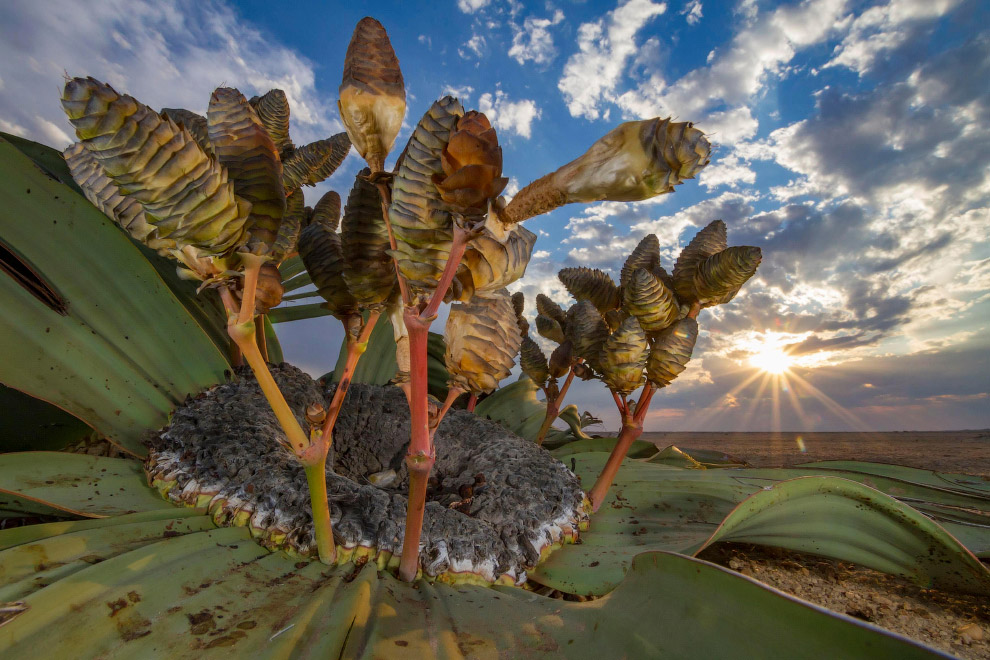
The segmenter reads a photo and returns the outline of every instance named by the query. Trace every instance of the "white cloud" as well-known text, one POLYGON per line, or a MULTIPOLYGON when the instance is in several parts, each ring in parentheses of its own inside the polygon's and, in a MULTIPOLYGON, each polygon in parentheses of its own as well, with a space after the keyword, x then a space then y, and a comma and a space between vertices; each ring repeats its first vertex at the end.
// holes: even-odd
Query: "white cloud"
POLYGON ((532 258, 537 259, 545 259, 550 256, 550 252, 543 250, 538 250, 533 253, 532 258))
POLYGON ((564 18, 563 12, 557 9, 551 19, 543 18, 527 17, 521 28, 513 25, 514 31, 512 46, 507 54, 523 66, 528 60, 537 65, 545 65, 550 63, 557 54, 549 28, 562 22, 564 18))
POLYGON ((458 52, 461 57, 465 59, 470 59, 470 53, 473 53, 475 57, 480 58, 483 54, 487 43, 484 36, 474 33, 470 39, 462 45, 464 46, 458 49, 458 52))
POLYGON ((667 4, 651 2, 647 0, 628 0, 598 21, 583 23, 578 29, 578 52, 570 57, 564 67, 563 75, 558 84, 572 116, 598 120, 606 111, 601 107, 604 102, 612 102, 615 89, 621 79, 627 60, 638 51, 634 36, 652 18, 665 12, 667 4))
POLYGON ((686 20, 689 25, 695 25, 700 22, 703 16, 702 11, 702 5, 701 0, 690 0, 681 12, 682 15, 686 15, 686 20))
POLYGON ((0 95, 0 115, 23 136, 63 148, 72 132, 58 101, 66 71, 69 75, 91 75, 155 108, 182 107, 204 113, 212 90, 222 84, 236 87, 249 96, 277 87, 285 91, 291 103, 293 139, 304 143, 343 130, 331 101, 316 92, 313 65, 292 50, 273 42, 239 19, 237 14, 222 4, 181 0, 172 4, 145 0, 107 0, 99 3, 55 2, 21 2, 5 5, 0 30, 0 72, 8 89, 17 89, 17 94, 0 95))
POLYGON ((474 91, 473 87, 469 85, 460 86, 460 87, 448 85, 445 85, 441 93, 441 97, 449 95, 459 99, 462 103, 466 103, 470 98, 474 91))
POLYGON ((483 93, 479 99, 478 104, 479 111, 486 115, 494 127, 500 131, 507 131, 528 139, 531 135, 532 122, 541 116, 541 111, 533 100, 525 99, 518 101, 509 101, 507 95, 499 89, 493 93, 483 93))
POLYGON ((476 12, 484 8, 490 3, 490 0, 458 0, 457 5, 461 12, 471 14, 476 12))
POLYGON ((636 87, 618 97, 616 102, 626 115, 639 117, 669 114, 700 123, 724 121, 726 130, 720 141, 728 143, 755 134, 757 126, 747 107, 750 99, 759 93, 767 76, 780 73, 798 50, 819 43, 848 23, 845 13, 846 0, 808 0, 799 4, 780 6, 770 12, 755 17, 750 25, 739 31, 726 48, 711 55, 709 66, 697 68, 668 86, 660 72, 655 72, 636 87))
POLYGON ((712 163, 703 170, 700 176, 700 184, 710 189, 725 185, 735 189, 740 183, 754 184, 756 180, 756 173, 745 164, 741 162, 737 155, 730 155, 712 163))
POLYGON ((844 66, 862 75, 871 69, 881 56, 899 46, 909 39, 912 29, 917 23, 939 17, 958 5, 960 0, 893 0, 887 4, 869 8, 854 20, 848 33, 840 44, 836 47, 832 58, 824 67, 844 66))

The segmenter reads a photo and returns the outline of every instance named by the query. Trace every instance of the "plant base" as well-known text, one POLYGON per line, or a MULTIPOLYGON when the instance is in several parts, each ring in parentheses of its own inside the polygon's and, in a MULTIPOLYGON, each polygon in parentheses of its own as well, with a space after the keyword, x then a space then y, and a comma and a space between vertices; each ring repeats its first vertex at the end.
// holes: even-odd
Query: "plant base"
MULTIPOLYGON (((574 474, 546 452, 489 421, 463 411, 451 411, 436 432, 437 458, 424 518, 420 563, 424 577, 441 581, 487 583, 524 582, 526 573, 555 547, 576 540, 579 530, 587 527, 589 505, 574 474)), ((304 467, 277 444, 283 433, 249 369, 239 369, 236 379, 188 400, 174 415, 170 424, 153 438, 148 467, 149 480, 172 502, 208 508, 219 525, 247 525, 263 545, 309 557, 317 554, 304 467)), ((353 384, 335 428, 333 449, 327 463, 327 487, 339 563, 371 561, 386 569, 397 567, 403 541, 408 473, 404 460, 409 436, 409 412, 401 389, 353 384)), ((335 386, 322 391, 310 377, 287 364, 272 366, 272 373, 297 418, 303 425, 306 406, 315 401, 328 405, 335 386)))

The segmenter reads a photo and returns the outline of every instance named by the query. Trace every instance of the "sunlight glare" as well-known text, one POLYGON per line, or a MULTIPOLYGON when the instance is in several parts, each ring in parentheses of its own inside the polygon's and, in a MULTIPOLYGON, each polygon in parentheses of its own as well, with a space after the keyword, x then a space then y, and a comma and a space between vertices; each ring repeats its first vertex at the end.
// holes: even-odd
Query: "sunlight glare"
POLYGON ((750 364, 755 367, 769 373, 776 374, 781 374, 786 372, 792 363, 792 358, 777 346, 766 346, 760 351, 752 355, 750 359, 750 364))

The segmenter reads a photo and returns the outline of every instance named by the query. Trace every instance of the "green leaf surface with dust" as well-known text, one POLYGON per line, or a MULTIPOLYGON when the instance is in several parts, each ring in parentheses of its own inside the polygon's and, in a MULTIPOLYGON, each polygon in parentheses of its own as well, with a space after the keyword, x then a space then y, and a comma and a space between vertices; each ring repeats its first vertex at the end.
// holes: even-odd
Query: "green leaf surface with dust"
POLYGON ((67 534, 67 548, 60 550, 61 567, 42 567, 52 580, 31 590, 24 563, 33 550, 14 546, 0 553, 0 564, 9 559, 16 570, 0 589, 12 589, 27 608, 0 626, 0 651, 10 657, 97 657, 188 658, 246 656, 259 658, 312 657, 556 657, 579 658, 626 657, 752 657, 939 658, 934 651, 870 625, 822 610, 706 562, 672 554, 647 553, 634 560, 627 579, 605 598, 583 603, 555 600, 512 587, 493 588, 425 583, 406 584, 368 564, 361 569, 349 564, 334 569, 265 550, 242 528, 207 529, 202 516, 137 522, 129 520, 67 534))
POLYGON ((142 462, 130 459, 109 458, 61 452, 19 452, 0 455, 0 509, 20 510, 33 515, 71 515, 97 518, 135 512, 174 508, 146 485, 142 462))
POLYGON ((227 358, 126 235, 75 190, 41 171, 30 159, 5 140, 0 140, 0 195, 5 200, 0 212, 0 236, 14 268, 30 285, 48 293, 37 297, 7 272, 0 272, 0 307, 5 311, 0 322, 0 382, 65 410, 127 450, 143 455, 142 432, 165 425, 168 414, 186 397, 222 380, 227 358))

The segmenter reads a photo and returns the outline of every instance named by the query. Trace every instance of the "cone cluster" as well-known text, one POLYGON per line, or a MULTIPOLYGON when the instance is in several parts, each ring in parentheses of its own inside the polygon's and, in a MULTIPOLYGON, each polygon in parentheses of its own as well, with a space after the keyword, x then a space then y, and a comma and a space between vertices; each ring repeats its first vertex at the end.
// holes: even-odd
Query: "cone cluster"
MULTIPOLYGON (((138 240, 181 261, 183 275, 213 282, 229 279, 232 270, 238 268, 237 253, 247 250, 270 258, 273 267, 295 251, 296 238, 308 219, 299 186, 324 180, 339 165, 350 146, 346 134, 296 149, 288 135, 289 107, 284 93, 277 89, 248 101, 236 88, 218 88, 211 97, 206 117, 178 107, 159 112, 93 78, 73 78, 66 82, 61 103, 81 142, 67 148, 65 155, 75 179, 89 199, 138 240)), ((268 291, 259 297, 259 314, 269 302, 281 299, 280 287, 269 286, 274 273, 269 269, 264 283, 268 291)))
MULTIPOLYGON (((667 386, 686 368, 698 336, 697 312, 692 310, 730 301, 759 266, 762 251, 755 247, 727 247, 725 224, 717 219, 698 233, 677 259, 672 276, 661 266, 659 240, 653 234, 645 236, 627 258, 621 270, 619 286, 604 271, 587 268, 565 268, 557 276, 576 301, 566 312, 545 295, 538 295, 535 325, 539 334, 561 345, 571 360, 580 361, 579 377, 600 379, 614 392, 625 397, 648 381, 657 388, 667 386)), ((532 346, 524 342, 522 361, 525 371, 536 380, 541 376, 548 378, 564 369, 562 355, 547 361, 534 341, 532 346)))

